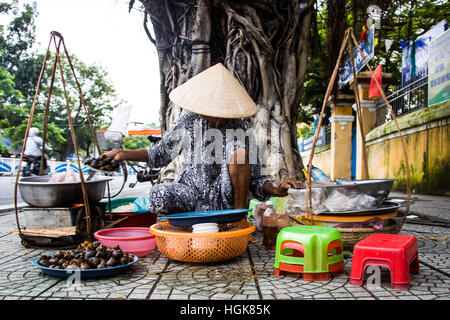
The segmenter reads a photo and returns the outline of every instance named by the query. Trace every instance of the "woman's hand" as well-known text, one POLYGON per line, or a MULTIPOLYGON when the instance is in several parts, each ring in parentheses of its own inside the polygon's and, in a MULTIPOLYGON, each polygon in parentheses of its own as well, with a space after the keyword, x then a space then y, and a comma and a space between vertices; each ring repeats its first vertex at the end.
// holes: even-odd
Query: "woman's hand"
POLYGON ((288 195, 287 191, 288 191, 289 188, 300 188, 303 186, 303 182, 289 178, 287 178, 276 188, 278 195, 275 195, 279 197, 284 197, 288 195))
POLYGON ((133 150, 129 150, 117 149, 106 152, 105 155, 114 159, 115 160, 119 161, 126 160, 144 162, 148 162, 148 153, 146 148, 140 148, 142 149, 133 150))
POLYGON ((119 161, 123 160, 127 160, 125 156, 125 154, 124 150, 120 149, 115 149, 110 151, 109 151, 105 153, 106 157, 112 158, 115 160, 119 161))
POLYGON ((300 188, 303 186, 303 182, 295 179, 287 178, 277 187, 273 187, 272 183, 268 183, 264 184, 264 191, 269 194, 273 196, 280 197, 284 197, 288 195, 287 191, 291 188, 300 188))

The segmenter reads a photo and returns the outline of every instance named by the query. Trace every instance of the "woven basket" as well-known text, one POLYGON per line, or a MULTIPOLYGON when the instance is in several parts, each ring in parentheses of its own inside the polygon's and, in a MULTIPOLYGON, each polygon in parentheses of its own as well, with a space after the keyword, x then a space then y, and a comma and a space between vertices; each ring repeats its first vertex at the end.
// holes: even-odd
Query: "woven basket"
POLYGON ((229 260, 241 255, 246 249, 249 241, 250 234, 255 231, 255 226, 251 223, 246 221, 243 229, 232 231, 228 231, 213 233, 202 233, 176 232, 158 229, 158 225, 165 227, 170 224, 166 221, 161 223, 150 226, 150 232, 155 235, 158 249, 163 255, 171 259, 179 261, 196 263, 215 262, 229 260))
POLYGON ((373 228, 336 228, 340 233, 342 237, 343 243, 343 249, 352 251, 355 244, 358 242, 375 233, 383 233, 394 234, 399 233, 403 225, 400 221, 396 221, 391 219, 389 224, 385 226, 382 230, 377 230, 373 228))

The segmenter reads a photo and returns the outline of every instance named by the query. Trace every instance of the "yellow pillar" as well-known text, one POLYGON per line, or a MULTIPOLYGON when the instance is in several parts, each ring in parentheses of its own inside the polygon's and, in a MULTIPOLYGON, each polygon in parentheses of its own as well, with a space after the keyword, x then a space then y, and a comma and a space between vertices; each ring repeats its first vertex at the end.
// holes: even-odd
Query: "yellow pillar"
MULTIPOLYGON (((357 77, 358 81, 359 97, 361 110, 362 128, 364 135, 367 135, 376 125, 377 116, 376 101, 379 97, 369 98, 369 90, 371 78, 371 72, 360 72, 357 77)), ((356 113, 357 117, 356 130, 356 180, 364 179, 368 179, 370 178, 365 176, 363 153, 363 142, 361 136, 358 113, 356 113)), ((382 87, 384 90, 393 75, 384 73, 382 75, 382 87)), ((353 108, 356 112, 356 103, 354 103, 353 108)), ((369 174, 370 176, 370 168, 368 168, 369 174)), ((380 111, 385 113, 385 110, 380 111)), ((367 154, 367 148, 366 150, 366 156, 367 154)))
POLYGON ((331 180, 334 181, 338 178, 349 179, 351 178, 351 166, 352 144, 352 123, 355 117, 353 116, 352 103, 354 100, 354 95, 342 95, 338 94, 336 98, 333 97, 330 101, 331 109, 331 116, 329 120, 331 124, 331 153, 330 176, 331 180))

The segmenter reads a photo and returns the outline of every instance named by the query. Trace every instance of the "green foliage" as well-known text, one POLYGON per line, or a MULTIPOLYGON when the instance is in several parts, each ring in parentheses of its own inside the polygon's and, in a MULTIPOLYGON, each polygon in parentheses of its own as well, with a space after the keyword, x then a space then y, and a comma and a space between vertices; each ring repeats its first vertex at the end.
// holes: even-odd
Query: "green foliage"
POLYGON ((306 138, 312 134, 312 130, 311 126, 303 126, 305 127, 301 127, 297 128, 297 133, 298 137, 306 138))
MULTIPOLYGON (((37 12, 36 2, 30 4, 24 3, 20 9, 17 1, 15 0, 10 3, 0 3, 0 14, 6 15, 10 22, 6 27, 2 26, 0 30, 0 49, 4 54, 0 56, 0 66, 15 76, 15 88, 23 94, 24 98, 29 97, 32 99, 41 66, 36 64, 34 60, 35 54, 32 50, 35 43, 35 27, 34 23, 37 12)), ((21 99, 13 100, 17 103, 21 99)))
MULTIPOLYGON (((147 137, 148 136, 134 135, 133 136, 129 136, 124 138, 122 149, 134 150, 150 146, 152 143, 151 144, 147 137)), ((143 125, 143 129, 158 129, 161 127, 156 123, 153 122, 148 124, 143 125)))
POLYGON ((147 147, 150 145, 149 141, 146 136, 136 135, 132 135, 134 136, 129 136, 124 138, 124 142, 122 147, 123 149, 134 150, 142 148, 147 147))
POLYGON ((9 152, 8 148, 5 146, 0 142, 0 154, 8 154, 9 152))
POLYGON ((14 76, 4 69, 0 67, 0 103, 4 104, 8 103, 10 99, 14 98, 18 99, 23 98, 23 97, 22 93, 18 90, 15 89, 15 87, 14 76))
MULTIPOLYGON (((430 1, 422 0, 379 0, 367 1, 347 0, 345 7, 345 20, 337 23, 345 23, 346 27, 351 26, 354 30, 355 38, 359 40, 362 32, 362 28, 365 22, 365 13, 369 5, 378 5, 382 10, 381 29, 376 32, 375 36, 379 39, 378 44, 375 48, 375 57, 370 63, 373 70, 378 64, 383 64, 383 72, 392 74, 392 84, 396 86, 401 84, 401 58, 402 52, 399 41, 410 41, 415 37, 419 36, 444 19, 449 23, 450 2, 441 0, 430 1), (384 39, 395 40, 391 48, 386 54, 384 39)), ((310 106, 312 111, 304 113, 299 112, 299 122, 311 123, 312 119, 311 115, 319 114, 334 65, 331 67, 328 63, 328 56, 333 55, 340 50, 340 46, 331 48, 334 52, 329 52, 328 44, 330 35, 329 26, 335 25, 336 21, 328 21, 327 6, 328 0, 316 1, 314 20, 311 29, 311 52, 307 67, 307 72, 300 109, 310 106)), ((347 84, 343 89, 342 93, 354 93, 347 84)), ((362 71, 368 70, 366 66, 362 71)))
MULTIPOLYGON (((35 53, 35 19, 37 15, 37 3, 19 5, 19 1, 15 0, 10 3, 0 2, 0 15, 6 15, 9 22, 6 26, 0 26, 0 49, 4 54, 0 56, 0 127, 5 135, 13 140, 13 147, 21 148, 26 127, 43 61, 45 55, 35 53)), ((109 124, 111 111, 124 102, 117 98, 114 88, 107 76, 107 72, 99 65, 87 65, 74 56, 70 56, 71 60, 95 129, 106 128, 109 124)), ((48 129, 47 142, 55 150, 52 155, 57 159, 63 160, 74 151, 68 122, 67 107, 64 91, 58 67, 49 107, 48 129)), ((93 140, 88 121, 73 74, 63 50, 61 50, 61 62, 67 93, 67 99, 74 125, 78 148, 82 155, 88 155, 92 148, 93 140)), ((51 46, 52 51, 48 58, 36 102, 36 106, 32 125, 42 129, 44 121, 44 112, 49 94, 50 83, 55 51, 54 46, 51 46)))
MULTIPOLYGON (((92 124, 94 128, 107 127, 110 121, 110 115, 113 109, 119 106, 123 102, 116 98, 114 86, 108 81, 106 71, 100 66, 89 66, 84 63, 74 56, 70 56, 86 105, 92 120, 92 124)), ((61 61, 66 89, 67 98, 75 131, 78 148, 82 150, 83 155, 88 155, 93 144, 93 140, 88 120, 76 83, 75 79, 68 62, 65 56, 61 56, 61 61)), ((67 112, 67 104, 60 74, 57 72, 53 86, 49 110, 49 118, 53 124, 62 129, 60 133, 63 139, 51 140, 53 144, 53 149, 57 150, 59 154, 58 158, 63 159, 74 152, 73 144, 69 128, 67 112)), ((51 71, 54 59, 54 55, 50 55, 42 85, 36 108, 36 114, 43 115, 50 89, 51 71)))
MULTIPOLYGON (((23 144, 23 138, 24 138, 27 125, 27 120, 24 120, 20 125, 11 127, 6 130, 9 136, 13 141, 12 147, 16 148, 21 149, 23 144)), ((53 123, 49 123, 47 129, 47 141, 51 142, 52 146, 62 144, 67 141, 63 135, 63 130, 53 123)), ((41 134, 43 131, 43 116, 40 115, 36 117, 35 121, 34 121, 32 126, 39 128, 41 134)))
POLYGON ((375 49, 375 57, 371 64, 372 68, 383 63, 383 72, 392 73, 392 84, 396 86, 401 85, 401 62, 402 50, 400 46, 400 41, 411 41, 430 29, 435 25, 444 19, 449 20, 450 4, 446 1, 426 1, 422 0, 414 1, 398 1, 388 2, 379 0, 379 5, 385 14, 381 28, 375 35, 380 39, 378 45, 375 49), (394 42, 390 50, 386 54, 384 39, 392 39, 394 42))
POLYGON ((5 141, 4 134, 3 130, 0 129, 0 154, 4 155, 5 154, 9 154, 9 150, 7 146, 5 145, 4 144, 5 141))
POLYGON ((24 111, 18 106, 11 101, 23 98, 22 93, 18 90, 15 89, 15 85, 14 78, 11 74, 0 66, 0 124, 0 128, 7 128, 13 120, 17 119, 17 115, 22 118, 24 115, 24 111))

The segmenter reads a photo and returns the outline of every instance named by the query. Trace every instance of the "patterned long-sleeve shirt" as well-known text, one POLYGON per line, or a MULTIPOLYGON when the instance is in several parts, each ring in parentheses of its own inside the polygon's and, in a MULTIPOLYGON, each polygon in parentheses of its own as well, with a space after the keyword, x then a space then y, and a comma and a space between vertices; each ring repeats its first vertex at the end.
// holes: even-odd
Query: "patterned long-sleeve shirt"
MULTIPOLYGON (((215 128, 206 120, 199 115, 191 112, 185 112, 164 136, 156 146, 148 149, 148 165, 155 167, 161 167, 171 163, 182 151, 184 155, 184 162, 175 184, 183 186, 175 188, 178 198, 186 197, 195 202, 190 210, 213 210, 230 209, 234 208, 232 186, 228 168, 234 152, 237 148, 246 148, 250 165, 250 191, 254 197, 262 201, 266 200, 269 196, 263 192, 263 184, 269 180, 261 173, 261 161, 253 132, 247 122, 241 119, 229 119, 223 127, 215 128)), ((164 212, 164 196, 171 198, 169 194, 174 190, 168 190, 165 186, 174 189, 173 184, 162 184, 154 187, 150 195, 150 200, 155 211, 164 212)))

